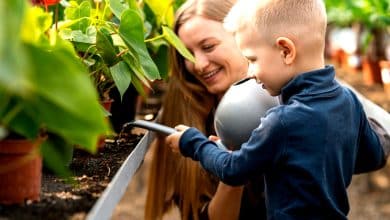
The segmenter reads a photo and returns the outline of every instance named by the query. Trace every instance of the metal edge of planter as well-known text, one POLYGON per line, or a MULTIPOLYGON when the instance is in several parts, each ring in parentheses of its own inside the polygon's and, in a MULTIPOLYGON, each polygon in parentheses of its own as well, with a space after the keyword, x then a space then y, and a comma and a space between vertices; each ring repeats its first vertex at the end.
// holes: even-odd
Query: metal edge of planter
POLYGON ((126 159, 104 191, 100 197, 92 208, 85 219, 89 220, 101 220, 110 219, 115 208, 124 194, 132 178, 142 163, 145 155, 154 137, 154 132, 147 131, 139 142, 134 149, 126 159))

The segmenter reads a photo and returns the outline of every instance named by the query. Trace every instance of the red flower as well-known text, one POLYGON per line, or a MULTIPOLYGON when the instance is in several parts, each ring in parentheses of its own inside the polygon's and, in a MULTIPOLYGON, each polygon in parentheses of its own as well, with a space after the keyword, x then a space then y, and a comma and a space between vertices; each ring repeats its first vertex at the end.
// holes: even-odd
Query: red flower
POLYGON ((35 5, 41 5, 48 6, 57 4, 61 1, 59 0, 31 0, 32 4, 35 5))
POLYGON ((61 1, 59 0, 41 0, 43 1, 45 5, 54 5, 59 3, 61 1))

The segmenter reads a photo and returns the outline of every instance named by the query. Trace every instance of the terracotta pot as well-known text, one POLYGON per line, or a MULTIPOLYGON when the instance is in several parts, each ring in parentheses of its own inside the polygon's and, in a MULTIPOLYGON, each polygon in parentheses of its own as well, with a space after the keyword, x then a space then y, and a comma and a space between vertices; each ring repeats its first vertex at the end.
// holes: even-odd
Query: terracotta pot
POLYGON ((383 60, 379 62, 379 63, 381 70, 381 74, 382 82, 384 86, 384 89, 388 97, 390 98, 390 61, 386 60, 383 60))
POLYGON ((110 100, 105 100, 100 102, 102 106, 103 106, 106 111, 110 112, 111 110, 112 103, 115 101, 112 99, 108 99, 110 100))
POLYGON ((341 67, 345 56, 345 52, 341 49, 337 49, 333 51, 332 51, 331 55, 331 59, 334 64, 339 67, 341 67))
POLYGON ((379 62, 377 61, 373 61, 364 57, 362 60, 362 64, 363 80, 365 84, 369 86, 372 85, 380 83, 378 84, 381 84, 382 83, 380 67, 379 66, 379 62))
POLYGON ((23 140, 6 140, 8 139, 0 141, 0 165, 1 163, 0 172, 0 204, 17 204, 22 203, 27 200, 31 200, 35 201, 39 200, 41 187, 42 165, 42 159, 39 153, 39 146, 41 142, 40 140, 35 141, 23 140))

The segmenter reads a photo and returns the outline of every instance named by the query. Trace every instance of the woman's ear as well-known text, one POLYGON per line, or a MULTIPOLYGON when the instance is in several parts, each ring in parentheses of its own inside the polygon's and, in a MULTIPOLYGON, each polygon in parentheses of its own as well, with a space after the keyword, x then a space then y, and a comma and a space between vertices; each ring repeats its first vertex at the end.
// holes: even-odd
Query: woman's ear
POLYGON ((276 45, 280 51, 280 53, 285 64, 288 65, 292 64, 294 62, 296 55, 296 48, 294 43, 293 42, 293 41, 286 37, 278 37, 276 40, 276 45))

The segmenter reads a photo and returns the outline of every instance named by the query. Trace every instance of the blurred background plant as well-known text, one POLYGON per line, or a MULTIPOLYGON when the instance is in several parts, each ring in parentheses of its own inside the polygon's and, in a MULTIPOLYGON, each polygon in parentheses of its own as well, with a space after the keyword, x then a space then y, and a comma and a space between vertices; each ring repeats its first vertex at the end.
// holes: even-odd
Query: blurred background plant
POLYGON ((35 140, 43 134, 46 137, 40 148, 46 165, 60 175, 65 175, 69 174, 66 168, 69 162, 69 156, 76 145, 81 148, 92 153, 96 152, 96 143, 99 136, 109 130, 108 126, 103 122, 104 114, 97 100, 97 93, 87 74, 87 70, 79 60, 71 43, 60 38, 55 30, 51 29, 52 23, 52 15, 41 8, 31 6, 26 0, 5 0, 0 3, 0 109, 0 127, 2 131, 0 139, 24 139, 35 140))
POLYGON ((156 80, 166 79, 168 71, 168 45, 174 45, 187 59, 194 59, 171 29, 175 8, 183 1, 159 0, 148 0, 144 1, 128 0, 87 0, 67 1, 63 0, 58 4, 48 8, 53 12, 53 16, 57 21, 55 27, 61 37, 71 42, 80 58, 89 70, 89 74, 98 92, 100 102, 114 99, 115 109, 121 115, 117 116, 115 111, 111 117, 115 130, 118 132, 124 123, 134 119, 136 104, 134 100, 139 94, 145 98, 145 92, 151 89, 150 83, 156 80))
POLYGON ((110 128, 105 121, 105 114, 99 102, 108 95, 113 86, 119 91, 121 98, 131 84, 139 94, 145 95, 145 88, 150 88, 150 81, 167 78, 167 48, 171 44, 190 60, 194 59, 171 29, 174 10, 179 2, 151 0, 144 1, 128 0, 94 0, 61 1, 37 0, 31 1, 35 6, 24 0, 8 0, 0 2, 0 59, 0 139, 14 137, 32 139, 38 138, 42 132, 48 137, 43 143, 41 149, 46 166, 65 176, 73 147, 80 147, 92 153, 96 152, 96 144, 98 137, 109 132, 110 128))
POLYGON ((104 97, 108 90, 116 85, 122 97, 128 87, 133 84, 140 94, 144 94, 143 85, 149 87, 149 82, 157 79, 166 78, 167 53, 166 48, 169 43, 180 48, 188 58, 193 59, 170 29, 173 19, 173 8, 172 1, 156 1, 152 0, 139 2, 134 0, 123 1, 119 0, 97 0, 93 1, 87 0, 79 0, 77 1, 61 1, 64 12, 63 20, 59 20, 57 28, 61 37, 72 42, 82 61, 87 65, 100 93, 104 97))
POLYGON ((379 62, 383 60, 390 60, 390 53, 385 51, 390 51, 390 2, 386 0, 348 0, 344 1, 330 0, 325 0, 328 16, 330 42, 329 56, 335 56, 338 63, 343 66, 354 65, 354 68, 363 68, 364 79, 368 86, 377 83, 382 83, 381 75, 379 66, 379 62), (365 71, 371 71, 369 74, 365 71))

